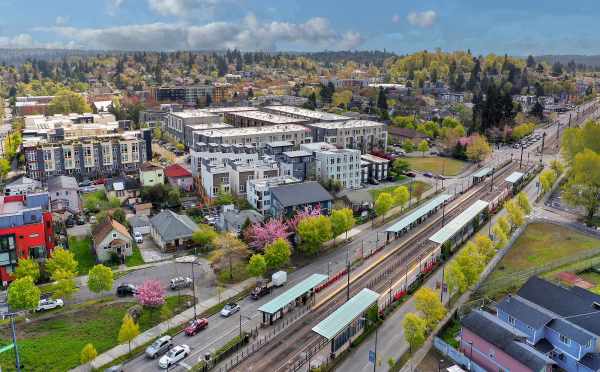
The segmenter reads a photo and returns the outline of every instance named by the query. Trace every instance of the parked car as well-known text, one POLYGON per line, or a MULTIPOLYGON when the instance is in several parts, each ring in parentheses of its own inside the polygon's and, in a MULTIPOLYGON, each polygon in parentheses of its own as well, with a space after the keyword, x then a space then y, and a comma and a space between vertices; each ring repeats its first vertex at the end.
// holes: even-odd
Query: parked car
POLYGON ((53 299, 47 298, 49 299, 40 299, 37 307, 35 310, 36 312, 50 310, 64 306, 64 303, 62 299, 53 299))
POLYGON ((283 271, 280 271, 273 273, 271 277, 272 284, 276 287, 280 287, 284 285, 287 281, 287 272, 283 271))
POLYGON ((67 228, 69 228, 74 227, 75 223, 75 220, 72 218, 70 217, 66 219, 65 224, 67 228))
POLYGON ((192 286, 193 282, 191 278, 187 277, 175 277, 170 280, 170 284, 169 285, 172 290, 175 290, 192 286))
POLYGON ((208 321, 205 317, 200 319, 196 319, 191 321, 188 326, 184 329, 185 334, 188 336, 193 336, 208 326, 208 321))
POLYGON ((123 366, 120 364, 108 368, 103 371, 105 372, 124 372, 123 366))
POLYGON ((188 345, 182 344, 183 345, 178 345, 174 347, 166 354, 161 357, 159 361, 159 367, 165 369, 169 368, 172 365, 178 362, 188 356, 190 352, 190 349, 188 345))
POLYGON ((407 172, 404 174, 408 177, 412 178, 416 177, 416 173, 414 172, 407 172))
POLYGON ((86 222, 85 216, 83 215, 78 215, 76 219, 77 226, 78 225, 84 225, 86 222))
POLYGON ((92 185, 92 181, 91 181, 88 179, 86 179, 79 183, 79 187, 88 187, 92 185))
POLYGON ((154 359, 170 350, 173 346, 172 337, 167 335, 161 337, 154 341, 151 345, 147 347, 145 351, 145 355, 150 358, 154 359))
POLYGON ((430 172, 426 172, 423 174, 425 177, 432 178, 433 176, 434 175, 430 172))
POLYGON ((220 313, 220 315, 224 317, 228 317, 232 315, 241 310, 239 304, 235 303, 227 303, 223 308, 220 313))
POLYGON ((131 296, 137 293, 137 287, 131 284, 122 284, 117 287, 117 291, 116 292, 119 297, 131 296))
POLYGON ((142 234, 138 231, 137 231, 135 232, 134 233, 134 238, 136 243, 139 244, 143 243, 143 238, 142 234))
POLYGON ((93 216, 90 216, 89 221, 89 223, 94 224, 97 222, 97 219, 95 215, 91 215, 93 216))
POLYGON ((272 282, 265 280, 261 280, 263 281, 258 282, 256 286, 252 291, 251 294, 251 298, 256 300, 265 295, 270 293, 272 290, 273 286, 272 282))

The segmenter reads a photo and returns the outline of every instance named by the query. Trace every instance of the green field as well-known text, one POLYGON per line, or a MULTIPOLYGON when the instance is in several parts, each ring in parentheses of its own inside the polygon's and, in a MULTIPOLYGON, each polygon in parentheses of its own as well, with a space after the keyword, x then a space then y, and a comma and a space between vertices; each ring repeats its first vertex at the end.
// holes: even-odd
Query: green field
MULTIPOLYGON (((378 196, 382 193, 385 192, 389 193, 393 195, 393 191, 399 186, 405 186, 409 189, 409 183, 406 183, 402 185, 397 185, 380 188, 368 190, 372 197, 374 202, 376 201, 378 196)), ((417 184, 421 184, 425 185, 424 192, 428 190, 432 187, 431 185, 425 182, 420 181, 416 181, 414 182, 412 187, 414 187, 416 183, 417 184)), ((395 202, 394 206, 398 205, 395 202)), ((413 197, 414 199, 414 194, 413 197)))
MULTIPOLYGON (((99 354, 117 345, 117 338, 123 317, 127 309, 136 302, 128 303, 109 303, 88 305, 72 312, 67 305, 63 314, 44 320, 34 320, 28 323, 21 323, 17 324, 19 351, 24 371, 66 371, 79 365, 80 353, 85 344, 92 343, 99 354)), ((146 310, 142 314, 139 323, 141 331, 147 330, 160 322, 159 309, 152 313, 146 310)), ((181 312, 185 307, 186 302, 191 300, 191 296, 184 296, 178 301, 177 296, 167 298, 167 305, 172 309, 174 314, 181 312)), ((14 371, 14 357, 12 352, 6 352, 0 355, 0 365, 3 371, 14 371)), ((4 325, 1 330, 0 344, 5 345, 9 343, 9 325, 4 325)))
POLYGON ((454 176, 460 174, 467 167, 468 163, 457 159, 442 157, 407 157, 402 159, 406 161, 410 164, 411 169, 421 172, 430 172, 436 174, 448 176, 454 176))
POLYGON ((127 267, 132 267, 144 264, 145 263, 141 254, 141 252, 138 246, 134 245, 132 252, 132 255, 125 258, 125 262, 127 267))
POLYGON ((96 258, 92 251, 92 243, 90 237, 79 239, 75 237, 69 237, 69 250, 74 253, 75 259, 78 263, 78 267, 79 275, 86 275, 91 268, 96 264, 96 258))
MULTIPOLYGON (((541 223, 532 223, 525 230, 488 278, 486 284, 497 280, 501 278, 509 277, 513 274, 523 271, 542 266, 569 256, 575 256, 591 249, 595 249, 600 248, 600 240, 581 233, 575 230, 557 225, 541 223)), ((522 283, 515 283, 516 286, 522 283)))

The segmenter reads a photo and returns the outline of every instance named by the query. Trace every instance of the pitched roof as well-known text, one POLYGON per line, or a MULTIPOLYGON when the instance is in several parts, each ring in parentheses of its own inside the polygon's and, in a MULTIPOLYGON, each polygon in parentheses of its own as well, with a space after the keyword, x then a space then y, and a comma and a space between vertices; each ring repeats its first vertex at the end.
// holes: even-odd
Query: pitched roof
POLYGON ((317 182, 307 182, 278 186, 271 189, 272 197, 276 198, 282 205, 284 207, 306 204, 324 201, 333 200, 332 196, 317 182))
POLYGON ((164 210, 150 220, 153 227, 161 237, 163 241, 171 241, 175 239, 188 238, 198 229, 197 225, 187 216, 177 214, 170 210, 164 210))
POLYGON ((143 227, 150 226, 150 220, 147 216, 141 215, 134 215, 128 219, 128 221, 132 228, 139 227, 143 227))
POLYGON ((498 309, 506 313, 532 327, 538 329, 546 324, 556 317, 556 315, 545 309, 517 295, 508 295, 497 306, 498 309))
POLYGON ((65 176, 61 174, 60 176, 56 176, 48 179, 47 183, 49 192, 50 191, 62 189, 79 189, 78 183, 74 177, 65 176))
POLYGON ((162 167, 150 162, 144 162, 140 167, 140 171, 145 172, 143 171, 148 171, 159 170, 163 169, 162 167))
POLYGON ((109 233, 115 230, 126 237, 131 240, 131 236, 128 231, 127 228, 117 221, 109 217, 104 219, 97 224, 94 228, 92 232, 94 243, 96 245, 100 244, 106 237, 109 233))
POLYGON ((166 176, 171 178, 184 177, 190 177, 192 176, 191 172, 190 172, 179 164, 173 164, 165 168, 165 174, 166 176))
POLYGON ((587 331, 600 336, 600 310, 596 304, 600 304, 600 296, 580 288, 574 287, 570 289, 559 286, 536 277, 531 277, 517 293, 521 297, 526 299, 556 314, 561 317, 567 317, 567 321, 574 324, 587 331))
POLYGON ((474 310, 465 317, 461 322, 463 326, 483 339, 497 347, 525 366, 533 370, 538 371, 546 366, 554 363, 552 360, 532 347, 525 343, 526 335, 502 321, 498 318, 486 312, 478 310, 474 310))
POLYGON ((410 138, 417 139, 424 139, 428 138, 427 135, 410 128, 404 128, 392 126, 388 126, 388 133, 392 135, 410 138))

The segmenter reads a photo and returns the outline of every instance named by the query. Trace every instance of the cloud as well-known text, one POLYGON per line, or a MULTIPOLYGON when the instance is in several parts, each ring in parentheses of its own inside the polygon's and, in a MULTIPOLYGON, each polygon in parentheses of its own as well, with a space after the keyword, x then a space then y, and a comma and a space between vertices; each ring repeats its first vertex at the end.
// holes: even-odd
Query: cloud
POLYGON ((392 17, 392 22, 395 23, 399 23, 401 19, 401 18, 398 14, 394 14, 392 17))
POLYGON ((437 19, 437 15, 435 11, 431 10, 420 12, 412 12, 408 14, 407 19, 410 24, 418 27, 425 28, 431 27, 437 19))
POLYGON ((63 26, 68 22, 69 18, 68 16, 57 16, 55 19, 55 24, 58 26, 63 26))
POLYGON ((160 15, 167 16, 176 16, 180 17, 189 16, 198 11, 212 14, 219 3, 227 0, 148 0, 148 4, 151 10, 160 15))
POLYGON ((14 48, 18 49, 29 48, 72 48, 72 44, 50 43, 42 43, 34 41, 33 37, 29 34, 22 33, 12 37, 6 36, 0 36, 0 48, 14 48))
POLYGON ((283 44, 288 49, 301 48, 310 50, 325 49, 339 50, 357 48, 365 41, 361 34, 351 31, 339 33, 332 29, 328 20, 321 17, 312 18, 303 23, 294 23, 273 21, 269 22, 260 21, 251 13, 239 22, 212 22, 202 25, 191 25, 183 23, 157 23, 133 25, 105 28, 87 28, 61 27, 39 28, 38 31, 52 32, 72 41, 83 48, 90 49, 139 50, 178 50, 183 49, 206 50, 217 50, 237 48, 243 50, 276 50, 283 44))
POLYGON ((117 12, 121 7, 125 1, 126 0, 108 0, 107 9, 107 13, 112 16, 116 15, 117 12))

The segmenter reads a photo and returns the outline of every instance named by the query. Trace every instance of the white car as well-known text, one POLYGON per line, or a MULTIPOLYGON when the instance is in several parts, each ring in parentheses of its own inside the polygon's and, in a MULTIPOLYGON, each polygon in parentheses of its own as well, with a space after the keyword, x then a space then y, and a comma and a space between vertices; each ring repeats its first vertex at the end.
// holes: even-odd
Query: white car
POLYGON ((224 317, 228 317, 241 310, 240 306, 236 303, 227 303, 220 312, 220 315, 224 317))
POLYGON ((143 242, 143 238, 141 233, 138 231, 137 230, 134 234, 135 243, 140 244, 143 242))
POLYGON ((42 311, 49 310, 64 306, 64 303, 62 299, 55 299, 57 300, 51 299, 41 299, 35 311, 42 311))
POLYGON ((161 357, 159 361, 159 367, 165 369, 166 369, 188 356, 190 352, 190 346, 183 344, 182 345, 178 345, 174 347, 161 357))

